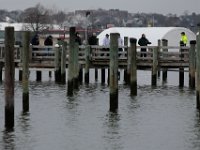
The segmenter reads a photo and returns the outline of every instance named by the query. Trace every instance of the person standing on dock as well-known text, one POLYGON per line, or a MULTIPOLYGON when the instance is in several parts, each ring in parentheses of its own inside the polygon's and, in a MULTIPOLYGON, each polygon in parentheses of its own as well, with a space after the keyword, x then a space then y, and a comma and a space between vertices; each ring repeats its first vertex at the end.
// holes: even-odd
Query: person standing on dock
MULTIPOLYGON (((109 52, 109 48, 110 44, 109 34, 106 34, 103 40, 103 46, 104 46, 106 47, 102 49, 104 50, 102 51, 109 52)), ((107 55, 108 57, 108 52, 107 55)), ((104 55, 106 55, 105 53, 104 55)), ((102 56, 102 55, 101 54, 101 56, 102 56)))
POLYGON ((88 39, 88 44, 91 45, 98 45, 98 40, 96 34, 97 33, 92 33, 92 34, 88 39))
MULTIPOLYGON (((148 46, 146 45, 151 44, 151 42, 148 42, 150 41, 146 38, 145 34, 142 34, 141 38, 139 39, 138 44, 141 46, 148 46)), ((141 52, 146 52, 146 48, 141 48, 141 52)), ((141 53, 141 57, 146 57, 147 55, 143 53, 141 53)))
MULTIPOLYGON (((39 43, 39 35, 38 34, 35 34, 31 40, 31 43, 33 47, 35 46, 38 46, 40 43, 39 43)), ((32 48, 32 51, 34 52, 34 51, 38 51, 38 48, 32 48)), ((36 54, 35 56, 38 56, 38 54, 36 54)), ((33 54, 35 54, 33 53, 33 54)))
MULTIPOLYGON (((53 39, 51 35, 50 35, 45 39, 44 44, 46 46, 53 46, 53 39)), ((48 53, 47 55, 49 56, 49 51, 51 51, 53 49, 49 47, 47 48, 46 49, 48 53)))
POLYGON ((182 46, 186 46, 188 41, 188 39, 185 33, 186 32, 181 32, 181 36, 180 45, 182 46))

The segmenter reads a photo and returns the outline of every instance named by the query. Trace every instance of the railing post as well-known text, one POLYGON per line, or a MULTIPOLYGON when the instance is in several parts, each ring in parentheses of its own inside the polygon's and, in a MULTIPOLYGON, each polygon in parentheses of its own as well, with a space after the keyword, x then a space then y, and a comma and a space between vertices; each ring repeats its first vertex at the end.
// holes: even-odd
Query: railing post
POLYGON ((117 111, 118 107, 118 40, 119 34, 117 33, 111 33, 110 50, 110 55, 109 72, 109 79, 110 95, 110 111, 113 112, 117 111))
POLYGON ((30 32, 24 32, 23 47, 23 51, 22 55, 23 53, 22 61, 23 67, 22 76, 23 92, 23 112, 28 112, 29 110, 29 80, 28 82, 29 78, 29 54, 30 38, 30 32))
POLYGON ((158 62, 158 47, 157 47, 153 49, 153 59, 152 74, 152 86, 156 86, 157 84, 157 76, 158 62))
POLYGON ((195 70, 196 58, 195 51, 196 45, 196 41, 194 40, 192 41, 190 41, 189 57, 189 86, 191 89, 195 89, 195 70))
POLYGON ((5 125, 6 129, 13 129, 14 125, 14 79, 15 75, 14 60, 14 27, 6 27, 5 30, 5 125))
MULTIPOLYGON (((167 80, 167 68, 163 68, 163 75, 162 73, 163 82, 166 82, 167 80)), ((168 40, 164 39, 162 39, 162 46, 168 46, 168 40)), ((163 48, 163 52, 168 52, 168 49, 167 48, 163 48)), ((163 57, 167 57, 167 55, 165 54, 163 54, 163 57)))
POLYGON ((136 47, 137 39, 133 38, 131 38, 130 41, 130 52, 129 50, 130 54, 129 52, 130 58, 130 84, 131 92, 131 96, 136 96, 137 94, 137 69, 136 54, 137 56, 136 47))
POLYGON ((196 40, 197 38, 197 47, 196 54, 197 52, 196 57, 197 55, 196 60, 196 68, 197 78, 197 82, 196 86, 197 84, 196 91, 196 105, 197 109, 199 109, 200 111, 200 24, 196 25, 198 26, 198 31, 199 35, 198 33, 196 40))

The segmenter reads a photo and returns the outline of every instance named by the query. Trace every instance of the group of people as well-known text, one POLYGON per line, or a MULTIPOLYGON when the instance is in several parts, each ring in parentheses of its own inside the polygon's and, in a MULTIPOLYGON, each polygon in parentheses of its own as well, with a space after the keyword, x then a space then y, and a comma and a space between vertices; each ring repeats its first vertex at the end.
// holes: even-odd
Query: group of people
MULTIPOLYGON (((145 34, 142 34, 141 38, 138 41, 138 45, 140 46, 144 46, 144 47, 141 48, 141 57, 146 57, 146 50, 145 46, 148 46, 148 45, 152 43, 146 38, 145 34)), ((89 45, 98 45, 98 39, 96 35, 96 33, 92 33, 92 34, 88 39, 88 41, 87 41, 89 45)), ((109 51, 110 41, 109 34, 106 34, 103 40, 103 46, 106 47, 102 50, 105 51, 109 51)), ((186 36, 185 32, 181 32, 180 46, 186 46, 188 41, 187 34, 186 36)), ((44 45, 47 46, 53 46, 53 39, 51 35, 49 35, 44 41, 44 45)), ((32 39, 31 42, 32 45, 40 45, 39 38, 38 34, 35 34, 32 39)), ((76 32, 75 35, 75 42, 76 42, 80 45, 82 45, 82 41, 79 32, 76 32)), ((123 40, 119 35, 118 41, 119 51, 123 51, 123 49, 121 48, 123 45, 123 40)), ((38 50, 38 48, 33 48, 33 50, 38 50)), ((48 51, 52 50, 50 49, 52 48, 47 48, 48 51)))
MULTIPOLYGON (((38 46, 40 44, 39 35, 37 34, 35 34, 31 40, 31 44, 34 46, 38 46)), ((50 34, 49 37, 48 35, 44 41, 44 45, 47 46, 53 46, 53 38, 50 34)), ((48 54, 49 56, 49 51, 53 49, 49 47, 45 49, 48 51, 48 52, 47 56, 48 54)), ((34 48, 33 46, 33 51, 37 51, 38 49, 39 48, 34 48)))

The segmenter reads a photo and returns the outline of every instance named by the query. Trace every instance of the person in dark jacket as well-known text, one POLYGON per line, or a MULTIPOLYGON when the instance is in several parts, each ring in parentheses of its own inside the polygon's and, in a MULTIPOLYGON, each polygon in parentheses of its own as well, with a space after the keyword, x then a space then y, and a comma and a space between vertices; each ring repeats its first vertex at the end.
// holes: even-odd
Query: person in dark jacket
MULTIPOLYGON (((46 46, 53 46, 53 39, 51 35, 50 35, 45 39, 44 44, 46 46)), ((47 49, 48 53, 49 56, 49 51, 51 51, 53 49, 48 47, 47 49)))
MULTIPOLYGON (((139 39, 138 44, 141 46, 148 46, 146 45, 151 44, 151 42, 148 42, 150 41, 146 38, 145 34, 142 34, 142 37, 139 39)), ((141 48, 141 52, 145 52, 146 52, 146 48, 141 48)), ((146 57, 146 54, 143 54, 141 53, 141 57, 146 57)))
MULTIPOLYGON (((39 43, 39 38, 38 34, 35 34, 32 39, 31 42, 32 46, 37 46, 41 43, 39 43)), ((32 48, 33 53, 34 51, 38 51, 38 48, 32 48)), ((38 55, 37 53, 36 57, 38 55)))
POLYGON ((91 45, 98 45, 98 40, 96 36, 96 33, 94 33, 89 37, 88 42, 88 44, 91 45))
POLYGON ((75 35, 75 42, 76 42, 80 45, 82 45, 82 40, 81 40, 79 32, 76 32, 75 35))

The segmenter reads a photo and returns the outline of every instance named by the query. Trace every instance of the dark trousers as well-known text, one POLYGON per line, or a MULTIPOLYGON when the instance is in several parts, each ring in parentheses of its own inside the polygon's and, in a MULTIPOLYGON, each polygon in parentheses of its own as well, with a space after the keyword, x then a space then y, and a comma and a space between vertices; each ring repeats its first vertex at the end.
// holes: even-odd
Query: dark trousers
MULTIPOLYGON (((141 53, 140 57, 141 56, 142 57, 146 57, 148 55, 146 54, 141 53)), ((146 48, 141 48, 141 52, 146 52, 146 48)))

